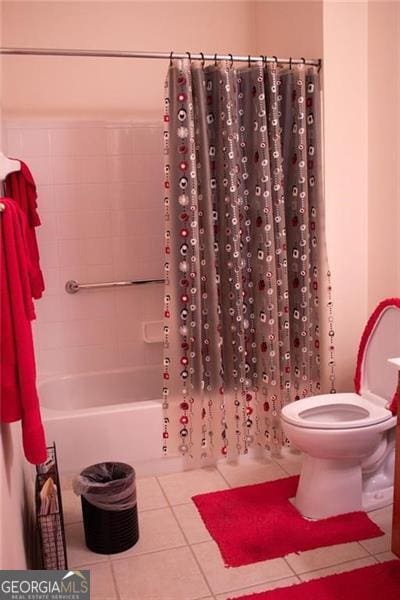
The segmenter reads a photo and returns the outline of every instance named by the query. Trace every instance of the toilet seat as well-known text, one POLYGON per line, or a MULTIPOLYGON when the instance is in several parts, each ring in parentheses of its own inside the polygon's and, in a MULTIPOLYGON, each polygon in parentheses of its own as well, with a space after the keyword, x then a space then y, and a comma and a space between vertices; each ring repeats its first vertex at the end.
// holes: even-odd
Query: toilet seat
POLYGON ((337 394, 324 394, 303 399, 285 406, 281 414, 282 420, 302 428, 336 430, 368 427, 389 420, 393 414, 383 406, 375 404, 366 398, 354 393, 339 393, 337 394))

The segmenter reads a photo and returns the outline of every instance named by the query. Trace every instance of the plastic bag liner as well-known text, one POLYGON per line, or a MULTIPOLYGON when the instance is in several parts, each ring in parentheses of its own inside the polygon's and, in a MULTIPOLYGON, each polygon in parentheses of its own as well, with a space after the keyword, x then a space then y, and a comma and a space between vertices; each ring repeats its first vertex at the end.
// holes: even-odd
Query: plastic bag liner
POLYGON ((137 502, 135 479, 135 471, 131 466, 124 463, 114 462, 106 462, 92 465, 83 470, 79 476, 73 481, 73 489, 76 495, 82 495, 89 503, 98 508, 109 511, 121 511, 134 508, 137 502))

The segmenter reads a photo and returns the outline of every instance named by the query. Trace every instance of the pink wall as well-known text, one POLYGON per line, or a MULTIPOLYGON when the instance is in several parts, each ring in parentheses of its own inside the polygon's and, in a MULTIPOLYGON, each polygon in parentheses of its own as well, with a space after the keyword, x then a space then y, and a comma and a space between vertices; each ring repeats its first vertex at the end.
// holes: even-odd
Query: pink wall
POLYGON ((400 97, 399 25, 400 5, 395 2, 371 2, 368 8, 368 176, 368 307, 370 312, 384 296, 389 297, 399 295, 399 285, 398 270, 400 266, 398 236, 400 221, 399 198, 399 136, 400 118, 398 109, 400 97))
POLYGON ((319 58, 323 56, 323 0, 317 0, 305 1, 301 0, 294 0, 290 1, 261 1, 256 3, 256 27, 257 53, 289 57, 293 56, 300 57, 319 58))
MULTIPOLYGON (((249 53, 256 49, 254 32, 255 18, 253 3, 244 1, 234 2, 143 2, 110 1, 104 2, 4 1, 3 44, 13 46, 29 46, 167 51, 181 50, 249 53)), ((48 117, 54 115, 103 118, 112 116, 140 119, 159 119, 163 98, 163 88, 160 84, 164 79, 167 65, 165 61, 35 57, 6 57, 4 61, 4 86, 3 91, 4 111, 7 116, 23 115, 48 117)))
POLYGON ((368 315, 368 92, 368 8, 366 3, 334 3, 325 3, 324 10, 324 106, 325 128, 325 184, 327 241, 329 258, 332 274, 334 307, 336 358, 339 390, 351 390, 359 339, 368 315))

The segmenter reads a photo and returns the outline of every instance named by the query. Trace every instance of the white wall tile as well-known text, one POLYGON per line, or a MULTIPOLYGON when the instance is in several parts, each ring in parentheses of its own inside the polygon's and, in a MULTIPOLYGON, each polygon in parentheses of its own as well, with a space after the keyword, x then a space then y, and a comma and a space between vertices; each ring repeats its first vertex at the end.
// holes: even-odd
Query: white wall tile
POLYGON ((35 339, 37 342, 39 348, 45 350, 65 347, 63 336, 64 332, 64 323, 59 321, 49 322, 42 322, 37 323, 35 330, 35 339))
POLYGON ((156 155, 154 154, 163 155, 163 133, 161 127, 151 127, 147 126, 145 127, 139 127, 134 129, 133 136, 133 153, 140 157, 146 155, 156 155))
POLYGON ((91 184, 100 183, 108 183, 108 157, 104 156, 84 156, 78 159, 79 163, 79 182, 91 184))
POLYGON ((83 127, 79 128, 72 128, 54 129, 50 131, 50 136, 51 152, 55 157, 75 156, 98 155, 105 155, 107 151, 106 146, 106 130, 102 127, 83 127))
POLYGON ((108 182, 104 182, 83 183, 77 186, 75 191, 76 199, 76 210, 89 211, 105 210, 108 209, 110 210, 114 208, 111 202, 109 195, 108 182))
POLYGON ((108 289, 106 290, 82 290, 75 294, 65 294, 62 302, 64 307, 66 320, 81 319, 89 319, 112 318, 115 314, 115 300, 113 294, 113 290, 108 289))
POLYGON ((107 151, 107 155, 127 155, 132 154, 133 150, 132 131, 132 127, 110 127, 106 129, 107 151))
POLYGON ((50 135, 48 129, 26 129, 21 131, 20 139, 21 143, 21 156, 27 157, 36 156, 50 156, 50 135))
POLYGON ((40 217, 43 211, 52 211, 56 210, 56 206, 54 198, 54 186, 48 184, 46 185, 37 185, 37 199, 38 211, 40 217))
POLYGON ((47 298, 50 295, 59 294, 62 290, 60 276, 60 272, 58 267, 43 267, 43 264, 41 264, 43 275, 45 282, 45 294, 47 298))
POLYGON ((51 163, 50 156, 35 156, 23 157, 21 156, 27 164, 32 174, 35 181, 36 185, 48 185, 53 183, 53 179, 51 167, 51 163))
POLYGON ((63 321, 65 317, 64 307, 61 301, 62 296, 58 295, 48 296, 47 297, 45 293, 42 298, 38 300, 35 304, 35 310, 38 324, 52 322, 63 321))
POLYGON ((141 124, 125 121, 110 122, 47 120, 7 122, 6 143, 10 155, 25 158, 37 184, 39 213, 43 224, 37 231, 41 261, 46 283, 45 296, 36 303, 37 320, 34 329, 39 375, 50 375, 145 364, 160 364, 163 344, 145 344, 142 338, 142 319, 155 320, 161 319, 163 290, 162 286, 112 290, 82 291, 74 295, 65 294, 65 282, 71 278, 83 283, 130 279, 147 279, 163 277, 163 172, 162 127, 158 124, 141 124))
POLYGON ((74 239, 58 239, 58 245, 59 261, 60 267, 74 266, 78 266, 85 263, 85 241, 79 237, 74 239))
POLYGON ((8 156, 16 158, 20 157, 22 152, 21 147, 21 133, 20 129, 7 129, 5 137, 6 139, 6 147, 5 151, 7 152, 8 156))
POLYGON ((58 244, 57 240, 53 240, 45 241, 45 237, 42 237, 41 233, 38 232, 39 247, 40 255, 40 263, 43 269, 52 268, 56 268, 59 266, 58 251, 58 244))
POLYGON ((75 184, 81 182, 81 159, 75 156, 66 156, 61 159, 53 155, 51 157, 51 166, 54 184, 75 184))
POLYGON ((113 183, 117 182, 122 183, 133 183, 135 180, 135 176, 138 169, 134 169, 135 164, 131 156, 127 155, 120 155, 118 156, 109 156, 107 160, 108 164, 108 170, 109 182, 113 183))
POLYGON ((112 265, 112 238, 103 237, 101 238, 93 238, 85 240, 85 261, 87 265, 112 265))
POLYGON ((40 213, 41 226, 36 229, 36 233, 39 245, 42 241, 45 242, 52 242, 57 240, 56 217, 55 213, 52 211, 48 211, 42 210, 40 213))

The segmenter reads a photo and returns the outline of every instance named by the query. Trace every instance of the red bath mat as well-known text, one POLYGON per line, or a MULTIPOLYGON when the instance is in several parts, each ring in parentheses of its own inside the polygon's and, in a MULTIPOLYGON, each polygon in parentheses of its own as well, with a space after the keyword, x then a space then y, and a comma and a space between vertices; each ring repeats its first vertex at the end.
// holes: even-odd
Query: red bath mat
POLYGON ((318 600, 353 600, 355 596, 367 600, 375 600, 379 598, 386 600, 398 600, 400 596, 400 560, 393 560, 385 563, 370 566, 339 574, 324 577, 288 587, 284 587, 269 591, 237 597, 234 600, 303 600, 307 599, 318 600))
POLYGON ((291 553, 379 536, 384 534, 378 526, 363 512, 355 512, 312 522, 302 517, 289 500, 296 493, 299 477, 294 476, 278 480, 195 496, 192 498, 208 530, 218 545, 226 565, 234 567, 283 556, 291 553))

